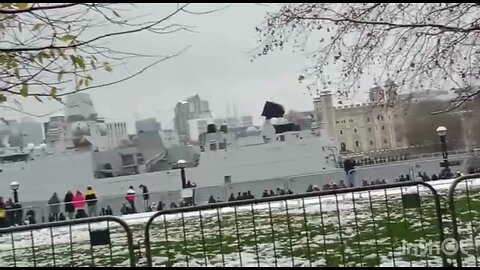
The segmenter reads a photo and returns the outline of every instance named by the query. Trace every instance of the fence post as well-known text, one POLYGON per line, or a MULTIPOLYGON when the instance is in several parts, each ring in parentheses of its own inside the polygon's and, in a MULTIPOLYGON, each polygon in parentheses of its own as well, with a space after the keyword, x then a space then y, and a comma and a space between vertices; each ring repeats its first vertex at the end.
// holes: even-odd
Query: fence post
POLYGON ((457 217, 455 204, 454 197, 454 192, 456 187, 461 181, 471 179, 480 178, 480 173, 475 173, 477 174, 473 174, 457 177, 451 185, 448 192, 448 201, 450 208, 451 212, 452 230, 452 235, 458 246, 458 249, 455 255, 455 256, 457 263, 457 267, 462 267, 462 259, 460 249, 460 242, 458 230, 457 217))

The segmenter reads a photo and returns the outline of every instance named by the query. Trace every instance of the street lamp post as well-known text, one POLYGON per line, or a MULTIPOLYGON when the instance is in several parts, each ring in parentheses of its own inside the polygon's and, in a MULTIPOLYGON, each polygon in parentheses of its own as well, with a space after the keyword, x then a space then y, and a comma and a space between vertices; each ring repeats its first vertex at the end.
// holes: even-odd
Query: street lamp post
POLYGON ((185 160, 181 159, 177 161, 177 165, 180 169, 181 177, 182 189, 185 189, 186 187, 186 180, 185 169, 187 162, 185 160))
POLYGON ((14 181, 10 183, 11 190, 13 191, 14 199, 14 219, 13 223, 19 225, 23 222, 22 221, 23 212, 21 208, 22 207, 19 203, 18 195, 19 183, 15 181, 14 181))
POLYGON ((11 190, 13 191, 14 198, 14 202, 17 203, 19 202, 18 197, 18 195, 19 183, 14 181, 10 183, 11 190))
POLYGON ((193 186, 187 186, 186 176, 185 172, 185 168, 187 164, 186 160, 181 159, 177 161, 177 165, 180 169, 182 186, 182 195, 183 201, 185 204, 185 206, 190 206, 194 205, 195 198, 195 192, 191 187, 193 186))
POLYGON ((442 171, 442 176, 447 177, 452 174, 449 167, 448 156, 446 140, 447 128, 443 126, 439 126, 436 130, 437 134, 440 138, 442 150, 442 155, 444 160, 443 165, 444 163, 444 168, 442 171))

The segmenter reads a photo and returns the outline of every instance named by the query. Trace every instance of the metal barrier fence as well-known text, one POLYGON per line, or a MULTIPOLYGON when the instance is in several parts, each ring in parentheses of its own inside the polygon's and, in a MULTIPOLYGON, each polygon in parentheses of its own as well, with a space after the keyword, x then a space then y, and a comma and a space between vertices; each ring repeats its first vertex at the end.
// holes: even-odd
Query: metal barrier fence
POLYGON ((478 229, 480 224, 480 180, 480 174, 472 174, 457 178, 450 186, 448 194, 448 199, 451 212, 452 237, 451 246, 449 251, 455 258, 458 267, 462 267, 465 261, 466 266, 479 266, 479 255, 480 241, 478 229), (460 188, 456 187, 461 183, 465 184, 460 188))
POLYGON ((63 221, 45 224, 38 224, 0 229, 0 259, 2 266, 31 266, 35 267, 56 266, 116 266, 121 265, 135 267, 135 258, 132 232, 129 227, 122 219, 111 216, 103 216, 91 218, 63 221), (112 221, 124 229, 123 235, 117 226, 111 226, 112 221))
POLYGON ((154 214, 146 224, 145 235, 147 266, 331 266, 448 266, 447 257, 444 253, 421 255, 410 253, 409 247, 422 239, 428 239, 437 244, 443 243, 444 239, 442 217, 444 210, 441 206, 439 196, 434 188, 426 183, 413 181, 374 186, 350 188, 295 195, 223 203, 160 211, 154 214))

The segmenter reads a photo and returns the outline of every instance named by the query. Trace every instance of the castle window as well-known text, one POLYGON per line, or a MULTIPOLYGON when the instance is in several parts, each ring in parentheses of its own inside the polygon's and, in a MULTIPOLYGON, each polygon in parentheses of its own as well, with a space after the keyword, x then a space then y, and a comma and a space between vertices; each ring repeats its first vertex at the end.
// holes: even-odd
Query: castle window
POLYGON ((384 143, 387 144, 388 143, 387 139, 384 139, 384 143))
POLYGON ((359 141, 356 141, 356 147, 359 147, 359 141))
POLYGON ((341 130, 339 132, 341 136, 343 134, 343 130, 341 130))
POLYGON ((336 121, 336 124, 339 124, 340 122, 341 121, 336 121))
POLYGON ((354 133, 357 133, 357 129, 355 127, 354 129, 354 133))
POLYGON ((370 118, 368 116, 367 118, 367 122, 370 122, 370 118))
POLYGON ((368 127, 368 131, 371 132, 372 130, 372 128, 370 127, 368 127))
POLYGON ((370 140, 370 145, 373 145, 373 140, 370 140))
POLYGON ((353 121, 353 119, 351 119, 348 121, 352 123, 353 121))
POLYGON ((385 130, 385 126, 382 125, 382 130, 385 130))

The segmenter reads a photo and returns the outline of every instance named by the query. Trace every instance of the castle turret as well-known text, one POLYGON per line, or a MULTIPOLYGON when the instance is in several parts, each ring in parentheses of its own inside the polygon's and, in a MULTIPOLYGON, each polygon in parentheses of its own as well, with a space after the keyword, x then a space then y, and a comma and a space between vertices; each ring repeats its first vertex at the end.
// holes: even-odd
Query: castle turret
POLYGON ((315 118, 317 126, 320 130, 321 135, 330 138, 335 138, 335 133, 334 135, 335 130, 334 123, 335 119, 332 93, 329 91, 322 91, 320 95, 314 98, 314 102, 315 118))

